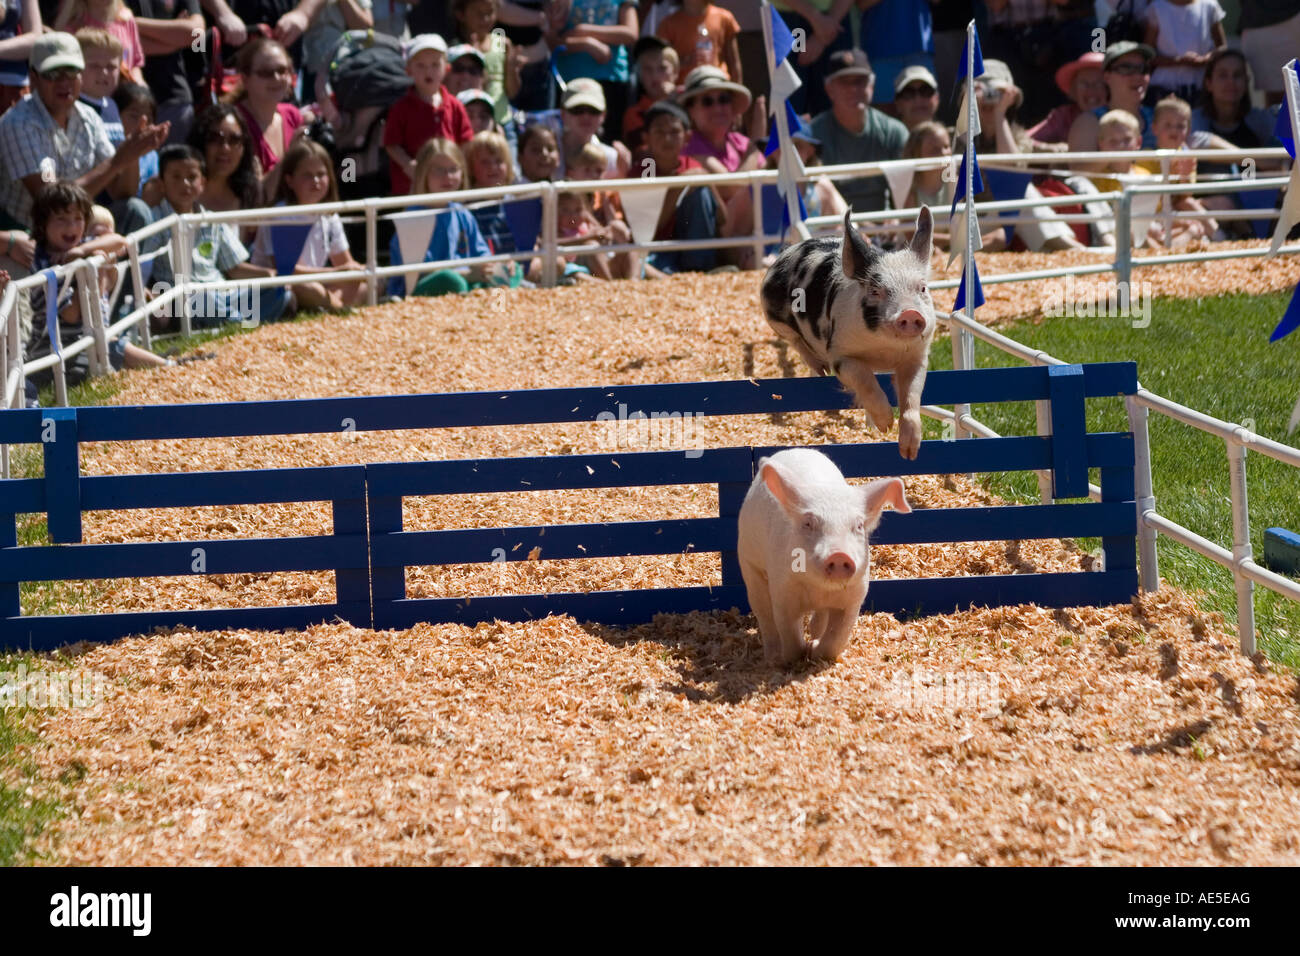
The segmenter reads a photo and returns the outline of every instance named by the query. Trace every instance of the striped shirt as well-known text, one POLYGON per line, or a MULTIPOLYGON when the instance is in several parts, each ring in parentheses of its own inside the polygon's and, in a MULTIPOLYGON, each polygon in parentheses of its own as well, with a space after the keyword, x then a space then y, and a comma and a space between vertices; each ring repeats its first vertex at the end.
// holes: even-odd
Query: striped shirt
POLYGON ((42 172, 42 162, 48 159, 55 179, 73 182, 113 156, 115 152, 103 122, 92 107, 80 102, 75 103, 64 129, 57 125, 38 96, 28 95, 0 118, 0 209, 17 221, 30 226, 32 199, 22 182, 23 177, 42 172))

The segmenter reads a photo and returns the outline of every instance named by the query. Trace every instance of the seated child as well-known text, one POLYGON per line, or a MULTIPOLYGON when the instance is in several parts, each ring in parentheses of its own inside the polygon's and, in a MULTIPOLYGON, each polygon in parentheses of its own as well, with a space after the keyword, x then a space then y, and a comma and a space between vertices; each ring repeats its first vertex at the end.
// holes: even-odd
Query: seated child
MULTIPOLYGON (((631 243, 632 235, 623 215, 620 198, 616 192, 596 190, 584 199, 594 225, 593 238, 614 244, 631 243)), ((566 157, 566 178, 575 181, 599 181, 605 172, 606 155, 597 143, 587 142, 566 157)), ((603 260, 592 271, 604 278, 624 278, 639 277, 641 273, 639 256, 631 251, 589 257, 603 260)))
MULTIPOLYGON (((1191 128, 1191 108, 1187 102, 1172 94, 1160 100, 1154 108, 1152 126, 1157 148, 1186 151, 1189 147, 1188 138, 1191 128)), ((1180 243, 1210 237, 1218 230, 1217 221, 1208 218, 1199 220, 1184 220, 1175 223, 1174 238, 1180 243)), ((1169 161, 1168 177, 1170 182, 1191 183, 1196 181, 1196 162, 1194 158, 1184 157, 1169 161)), ((1172 196, 1172 209, 1176 211, 1205 212, 1207 207, 1195 196, 1186 194, 1172 196)), ((1152 172, 1164 173, 1162 162, 1152 172)), ((1164 208, 1164 197, 1159 208, 1164 208)))
MULTIPOLYGON (((944 168, 915 171, 911 187, 902 204, 905 209, 927 204, 938 218, 932 241, 937 248, 947 249, 951 239, 947 227, 947 217, 938 213, 951 207, 955 183, 944 179, 944 168)), ((909 159, 947 157, 951 156, 950 136, 946 127, 936 121, 927 121, 918 125, 910 132, 901 157, 909 159)), ((996 226, 981 235, 984 251, 997 251, 1006 247, 1006 234, 1004 228, 996 226)))
POLYGON ((676 50, 664 40, 655 36, 643 36, 633 48, 632 54, 636 69, 637 85, 640 95, 637 101, 625 111, 622 130, 622 139, 633 154, 639 152, 644 146, 645 111, 655 103, 673 96, 676 87, 680 62, 676 50))
MULTIPOLYGON (((33 272, 103 253, 111 257, 121 256, 126 250, 125 239, 111 231, 86 242, 87 231, 94 218, 93 203, 82 188, 74 184, 58 182, 46 186, 36 198, 32 208, 33 232, 36 243, 33 272)), ((55 306, 60 349, 80 339, 85 326, 78 289, 78 276, 61 283, 55 306)), ((46 287, 40 284, 29 293, 34 320, 26 351, 28 361, 50 355, 54 348, 46 320, 47 307, 46 287)), ((166 364, 162 358, 125 343, 117 352, 118 360, 131 367, 166 364)), ((65 367, 68 384, 78 384, 89 373, 89 352, 82 352, 68 362, 65 367)), ((28 377, 39 387, 53 380, 53 369, 45 369, 28 377)), ((100 297, 98 286, 93 294, 100 297)))
MULTIPOLYGON (((492 251, 483 237, 474 216, 460 203, 448 202, 436 216, 422 262, 435 262, 492 255, 492 251)), ((466 171, 464 157, 454 142, 440 138, 431 140, 418 152, 412 183, 412 195, 455 192, 465 188, 466 171)), ((389 295, 437 296, 453 292, 460 293, 492 284, 493 272, 490 267, 478 265, 469 268, 467 278, 460 270, 444 269, 420 275, 414 272, 390 277, 387 287, 389 295)), ((390 261, 395 265, 404 263, 398 231, 390 241, 390 261)), ((430 206, 412 207, 427 214, 430 206)), ((501 283, 505 283, 503 268, 501 283)))
MULTIPOLYGON (((219 327, 223 322, 238 322, 248 325, 263 321, 273 321, 294 310, 294 294, 285 286, 264 286, 253 293, 247 289, 204 290, 201 295, 189 296, 193 328, 219 327)), ((189 281, 199 283, 272 276, 272 269, 249 262, 249 253, 230 224, 204 222, 193 233, 189 281)), ((163 201, 153 210, 155 220, 174 213, 199 213, 207 211, 198 200, 205 186, 205 159, 202 153, 187 144, 164 147, 159 156, 163 201)), ((170 259, 170 229, 146 241, 146 251, 166 248, 153 262, 151 279, 155 294, 169 289, 174 281, 174 272, 170 259)), ((174 302, 163 316, 154 316, 154 328, 163 331, 178 327, 179 303, 174 302)))
MULTIPOLYGON (((336 213, 304 219, 279 219, 275 225, 260 225, 251 252, 254 266, 276 268, 281 274, 289 272, 298 275, 338 271, 361 271, 364 267, 353 259, 340 217, 336 213), (278 261, 273 230, 282 226, 299 227, 310 226, 293 266, 278 261)), ((281 172, 276 205, 309 205, 338 202, 339 196, 332 157, 321 145, 309 139, 300 139, 291 146, 277 167, 281 172)), ((366 292, 366 280, 337 281, 297 283, 293 287, 298 304, 305 308, 336 309, 358 305, 366 292)))

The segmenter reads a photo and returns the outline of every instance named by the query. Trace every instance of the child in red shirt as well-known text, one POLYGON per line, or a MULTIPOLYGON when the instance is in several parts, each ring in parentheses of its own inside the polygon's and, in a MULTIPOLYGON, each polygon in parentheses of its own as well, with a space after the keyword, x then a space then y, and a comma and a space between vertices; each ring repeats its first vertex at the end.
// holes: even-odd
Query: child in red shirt
POLYGON ((413 87, 388 110, 383 142, 390 161, 390 184, 394 195, 409 194, 415 166, 414 157, 426 142, 434 138, 448 139, 458 144, 467 143, 474 134, 466 108, 442 85, 447 69, 447 45, 438 34, 422 34, 412 40, 406 54, 406 71, 414 81, 413 87))

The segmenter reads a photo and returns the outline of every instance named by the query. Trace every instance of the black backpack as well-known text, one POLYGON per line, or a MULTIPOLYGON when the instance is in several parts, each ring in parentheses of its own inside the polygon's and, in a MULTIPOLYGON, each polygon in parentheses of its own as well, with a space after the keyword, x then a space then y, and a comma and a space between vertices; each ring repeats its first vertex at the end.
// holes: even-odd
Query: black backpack
POLYGON ((385 110, 403 96, 413 84, 411 77, 407 75, 398 42, 393 38, 370 31, 348 31, 341 41, 330 69, 330 83, 338 108, 343 112, 354 112, 364 107, 381 107, 385 110))

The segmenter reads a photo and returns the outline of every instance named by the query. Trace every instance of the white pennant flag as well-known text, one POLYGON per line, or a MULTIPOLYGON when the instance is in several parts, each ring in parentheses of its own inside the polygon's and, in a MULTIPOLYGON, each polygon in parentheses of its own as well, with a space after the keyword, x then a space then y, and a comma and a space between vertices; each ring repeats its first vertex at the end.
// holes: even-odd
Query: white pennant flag
MULTIPOLYGON (((398 240, 402 264, 423 263, 435 226, 439 211, 418 210, 411 212, 398 213, 392 216, 398 240)), ((405 275, 405 286, 407 295, 411 294, 420 274, 412 272, 405 275)))
POLYGON ((1269 248, 1269 256, 1275 255, 1284 242, 1287 234, 1300 218, 1300 161, 1292 164, 1291 174, 1275 230, 1269 248))
POLYGON ((884 166, 882 171, 889 185, 891 195, 893 199, 893 208, 898 209, 905 208, 906 200, 914 179, 915 171, 911 166, 884 166))
MULTIPOLYGON (((963 255, 966 249, 968 229, 966 217, 967 213, 965 207, 959 207, 958 211, 950 218, 950 256, 948 262, 949 268, 957 257, 963 255)), ((975 245, 973 251, 979 251, 982 247, 982 236, 977 228, 975 235, 975 245)))
POLYGON ((633 190, 621 190, 619 194, 625 218, 637 243, 646 243, 652 241, 659 219, 668 187, 648 188, 633 190))
MULTIPOLYGON (((957 116, 955 131, 958 136, 968 131, 968 102, 969 88, 963 90, 962 101, 957 116)), ((974 113, 974 135, 977 139, 982 131, 978 109, 974 113)))
POLYGON ((774 116, 778 107, 784 109, 785 102, 802 84, 801 80, 787 58, 777 64, 772 76, 769 103, 769 113, 774 116))

